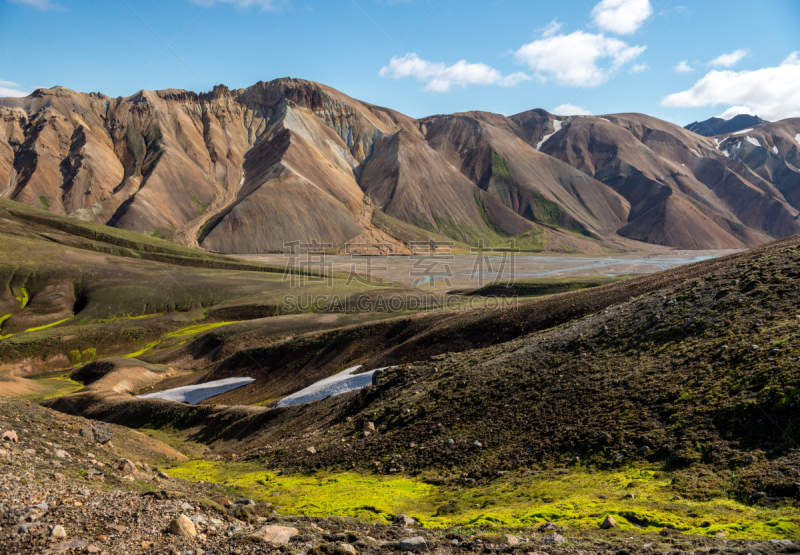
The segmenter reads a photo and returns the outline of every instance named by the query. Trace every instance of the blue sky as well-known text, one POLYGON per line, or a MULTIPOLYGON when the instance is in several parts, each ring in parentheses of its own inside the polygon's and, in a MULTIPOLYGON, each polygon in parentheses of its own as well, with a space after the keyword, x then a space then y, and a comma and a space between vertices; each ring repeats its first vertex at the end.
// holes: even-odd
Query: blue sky
POLYGON ((535 107, 569 113, 643 112, 681 124, 725 113, 754 112, 770 120, 800 115, 800 54, 800 3, 795 0, 593 0, 325 0, 0 0, 0 96, 22 95, 38 87, 63 86, 84 92, 99 91, 111 96, 128 96, 142 89, 179 88, 203 92, 222 82, 233 89, 284 76, 316 80, 367 102, 391 107, 414 117, 479 109, 509 115, 535 107))

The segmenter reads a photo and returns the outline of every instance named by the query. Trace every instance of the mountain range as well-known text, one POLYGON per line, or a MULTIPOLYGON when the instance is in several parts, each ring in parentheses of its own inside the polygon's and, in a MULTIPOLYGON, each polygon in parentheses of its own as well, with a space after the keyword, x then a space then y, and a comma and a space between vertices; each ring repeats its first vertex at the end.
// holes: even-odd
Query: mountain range
POLYGON ((336 250, 348 243, 390 245, 394 252, 409 252, 410 243, 436 238, 474 247, 480 238, 495 246, 506 245, 511 237, 523 250, 593 253, 646 250, 650 244, 693 249, 745 248, 800 232, 799 153, 800 119, 766 123, 712 138, 643 114, 563 117, 538 109, 510 116, 477 111, 415 119, 394 110, 361 102, 324 85, 286 77, 235 91, 221 85, 202 95, 181 90, 142 91, 124 99, 60 88, 39 89, 27 97, 0 99, 0 196, 85 220, 168 238, 180 244, 231 254, 281 252, 286 242, 318 240, 336 250))
POLYGON ((713 117, 707 120, 701 122, 697 121, 686 126, 684 128, 703 136, 710 137, 731 133, 768 122, 755 115, 741 114, 729 119, 725 119, 718 117, 713 117))

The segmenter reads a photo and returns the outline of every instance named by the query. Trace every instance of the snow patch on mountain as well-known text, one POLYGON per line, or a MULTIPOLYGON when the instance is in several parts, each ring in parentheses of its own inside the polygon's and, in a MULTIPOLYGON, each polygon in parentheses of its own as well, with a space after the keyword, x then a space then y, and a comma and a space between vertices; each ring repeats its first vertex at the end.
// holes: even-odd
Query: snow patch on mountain
POLYGON ((194 405, 199 403, 209 398, 237 389, 255 381, 253 378, 245 377, 240 378, 230 378, 219 380, 188 386, 180 387, 153 393, 138 396, 138 398, 145 399, 149 399, 154 398, 186 403, 194 405))
POLYGON ((388 367, 381 368, 358 374, 353 374, 363 365, 359 365, 347 369, 337 374, 319 381, 304 389, 286 397, 277 403, 276 407, 284 407, 302 404, 362 389, 372 384, 373 376, 376 372, 387 369, 388 367))
POLYGON ((541 148, 546 141, 556 133, 561 130, 562 126, 562 122, 559 120, 553 120, 554 129, 555 129, 554 133, 550 134, 544 136, 541 141, 537 145, 537 150, 541 150, 541 148))

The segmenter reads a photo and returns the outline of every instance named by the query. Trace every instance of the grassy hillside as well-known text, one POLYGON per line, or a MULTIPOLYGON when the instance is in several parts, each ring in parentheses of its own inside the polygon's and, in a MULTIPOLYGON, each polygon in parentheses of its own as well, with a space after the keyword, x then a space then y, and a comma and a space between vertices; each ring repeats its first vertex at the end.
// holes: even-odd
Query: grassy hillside
POLYGON ((0 291, 0 363, 21 365, 14 371, 21 375, 56 370, 98 357, 148 351, 168 339, 176 345, 221 323, 273 316, 286 311, 283 300, 287 294, 356 296, 399 293, 409 288, 346 284, 346 274, 333 274, 329 284, 314 277, 299 275, 291 279, 307 281, 302 289, 294 289, 282 267, 245 263, 209 252, 186 248, 152 237, 62 217, 2 199, 0 203, 0 278, 5 286, 0 291))

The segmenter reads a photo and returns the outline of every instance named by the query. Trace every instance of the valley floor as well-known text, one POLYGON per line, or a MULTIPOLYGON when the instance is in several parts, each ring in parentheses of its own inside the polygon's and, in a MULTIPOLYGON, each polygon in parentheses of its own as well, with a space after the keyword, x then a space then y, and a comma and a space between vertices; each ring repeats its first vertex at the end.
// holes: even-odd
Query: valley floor
MULTIPOLYGON (((423 265, 412 256, 395 256, 369 261, 376 270, 371 275, 386 282, 409 285, 419 279, 418 285, 421 289, 442 292, 454 289, 465 289, 478 288, 499 278, 504 282, 537 278, 619 276, 654 273, 682 265, 711 259, 742 251, 736 250, 680 250, 662 249, 654 253, 625 254, 602 256, 537 254, 522 253, 504 261, 502 253, 492 253, 481 263, 475 254, 439 254, 439 261, 431 273, 437 277, 423 275, 423 265), (483 272, 482 278, 478 272, 483 272)), ((331 265, 332 271, 348 274, 352 270, 364 276, 368 257, 333 255, 325 258, 331 265)), ((286 264, 287 260, 283 254, 262 255, 233 255, 238 259, 277 266, 286 264)))

